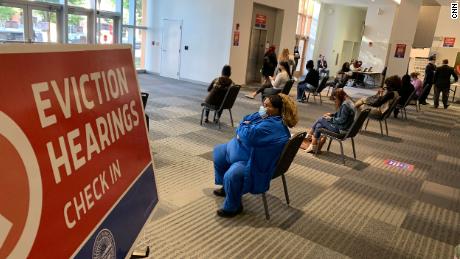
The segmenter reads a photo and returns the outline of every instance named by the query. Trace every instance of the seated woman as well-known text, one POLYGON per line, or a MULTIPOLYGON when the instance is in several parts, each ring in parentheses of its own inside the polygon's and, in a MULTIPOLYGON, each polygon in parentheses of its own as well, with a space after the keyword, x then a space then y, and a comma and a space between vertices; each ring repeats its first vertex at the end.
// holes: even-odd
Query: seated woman
MULTIPOLYGON (((334 94, 335 96, 335 106, 338 112, 332 113, 326 113, 315 122, 312 127, 309 131, 306 138, 307 140, 312 142, 306 150, 306 152, 311 153, 315 152, 319 143, 318 144, 321 134, 319 130, 323 128, 336 133, 340 133, 340 131, 345 131, 349 129, 353 122, 356 112, 356 110, 353 103, 343 89, 337 89, 334 94)), ((320 150, 322 145, 320 144, 317 150, 320 150)))
POLYGON ((419 74, 418 72, 414 72, 410 74, 411 80, 411 82, 414 87, 416 91, 416 97, 415 95, 414 99, 419 99, 417 98, 421 96, 423 89, 423 82, 418 78, 419 74))
POLYGON ((313 60, 308 60, 306 66, 307 73, 305 77, 302 81, 298 83, 297 94, 297 101, 301 102, 305 99, 304 95, 305 91, 313 91, 318 87, 319 83, 319 73, 318 71, 314 69, 314 64, 313 60))
MULTIPOLYGON (((224 98, 229 87, 234 84, 230 78, 231 74, 231 68, 229 65, 225 65, 222 69, 221 76, 213 80, 209 86, 207 90, 209 93, 205 100, 205 103, 215 106, 219 106, 222 102, 224 98)), ((205 123, 209 122, 208 118, 210 110, 205 110, 205 123)), ((223 111, 221 111, 217 115, 219 119, 223 111)))
POLYGON ((217 211, 217 215, 224 217, 232 217, 242 212, 243 207, 241 201, 242 195, 249 192, 255 194, 262 193, 267 191, 278 160, 285 145, 291 137, 288 127, 293 127, 298 123, 297 108, 295 104, 289 96, 282 94, 270 96, 266 98, 258 113, 254 113, 244 117, 236 131, 236 136, 226 144, 222 144, 215 147, 213 153, 216 185, 223 185, 223 187, 214 191, 214 195, 225 197, 222 208, 217 211))
POLYGON ((349 62, 345 62, 342 66, 341 70, 338 71, 336 77, 334 81, 334 87, 331 94, 331 100, 334 100, 334 94, 337 88, 344 88, 348 80, 351 77, 352 73, 350 69, 350 64, 349 62))
POLYGON ((368 108, 371 108, 370 115, 375 116, 380 116, 384 114, 390 107, 391 101, 396 98, 400 96, 397 91, 401 86, 401 79, 396 75, 390 77, 385 80, 385 84, 382 89, 379 90, 376 95, 363 98, 359 100, 355 103, 355 107, 361 110, 368 108))
POLYGON ((256 91, 250 94, 245 96, 251 99, 254 99, 257 94, 262 93, 266 96, 279 93, 281 92, 284 86, 292 77, 290 70, 289 64, 290 63, 283 61, 279 63, 279 71, 274 79, 271 75, 269 78, 269 82, 263 85, 256 91))
MULTIPOLYGON (((399 105, 404 105, 407 101, 408 99, 415 89, 411 82, 410 76, 406 74, 401 78, 402 83, 401 87, 398 89, 398 93, 401 97, 399 101, 399 105)), ((399 113, 399 109, 397 108, 396 108, 394 110, 394 116, 396 119, 399 113)))

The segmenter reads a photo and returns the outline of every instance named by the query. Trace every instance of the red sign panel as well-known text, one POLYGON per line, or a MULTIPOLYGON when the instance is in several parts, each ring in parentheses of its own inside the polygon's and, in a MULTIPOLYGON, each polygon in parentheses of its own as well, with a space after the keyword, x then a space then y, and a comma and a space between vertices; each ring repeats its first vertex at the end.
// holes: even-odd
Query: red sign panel
POLYGON ((443 47, 454 47, 455 43, 455 39, 457 38, 454 37, 444 37, 443 47))
POLYGON ((266 28, 267 18, 267 16, 266 15, 256 14, 255 27, 262 28, 266 28))
MULTIPOLYGON (((119 49, 37 53, 22 53, 0 54, 0 220, 0 257, 22 258, 29 257, 52 258, 68 258, 74 255, 98 226, 109 214, 151 163, 151 158, 141 101, 130 49, 119 49)), ((32 45, 32 51, 41 47, 32 45)))

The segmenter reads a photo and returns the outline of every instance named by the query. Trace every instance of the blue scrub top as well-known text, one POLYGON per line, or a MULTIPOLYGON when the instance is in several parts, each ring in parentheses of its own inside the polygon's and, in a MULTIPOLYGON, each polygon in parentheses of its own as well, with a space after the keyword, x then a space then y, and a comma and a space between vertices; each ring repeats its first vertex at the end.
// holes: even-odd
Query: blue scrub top
POLYGON ((280 116, 270 116, 266 118, 262 118, 257 112, 244 117, 236 131, 237 137, 228 143, 232 146, 230 156, 236 159, 232 161, 248 161, 247 166, 247 172, 245 172, 244 186, 243 189, 248 192, 255 194, 266 192, 269 188, 271 179, 280 156, 284 147, 290 138, 290 134, 289 130, 284 124, 280 116), (248 125, 244 121, 251 121, 248 125))

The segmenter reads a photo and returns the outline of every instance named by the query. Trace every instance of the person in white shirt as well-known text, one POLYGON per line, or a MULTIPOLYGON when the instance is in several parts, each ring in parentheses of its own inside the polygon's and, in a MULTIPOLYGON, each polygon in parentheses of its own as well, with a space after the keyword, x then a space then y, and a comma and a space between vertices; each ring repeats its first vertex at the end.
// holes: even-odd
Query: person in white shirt
POLYGON ((269 78, 269 83, 263 85, 257 90, 252 93, 244 96, 251 99, 254 99, 257 94, 261 93, 265 96, 276 94, 281 92, 284 86, 292 77, 290 70, 290 68, 288 62, 282 61, 284 62, 280 62, 278 67, 280 71, 278 73, 274 79, 271 75, 269 78))

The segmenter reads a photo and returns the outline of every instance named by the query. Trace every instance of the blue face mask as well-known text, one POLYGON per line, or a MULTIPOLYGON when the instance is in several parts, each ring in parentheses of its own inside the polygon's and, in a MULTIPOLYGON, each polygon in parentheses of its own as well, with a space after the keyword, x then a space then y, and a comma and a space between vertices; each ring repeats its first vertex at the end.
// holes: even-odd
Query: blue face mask
POLYGON ((258 112, 261 117, 264 118, 268 116, 267 111, 267 110, 264 106, 260 106, 259 110, 258 112))

